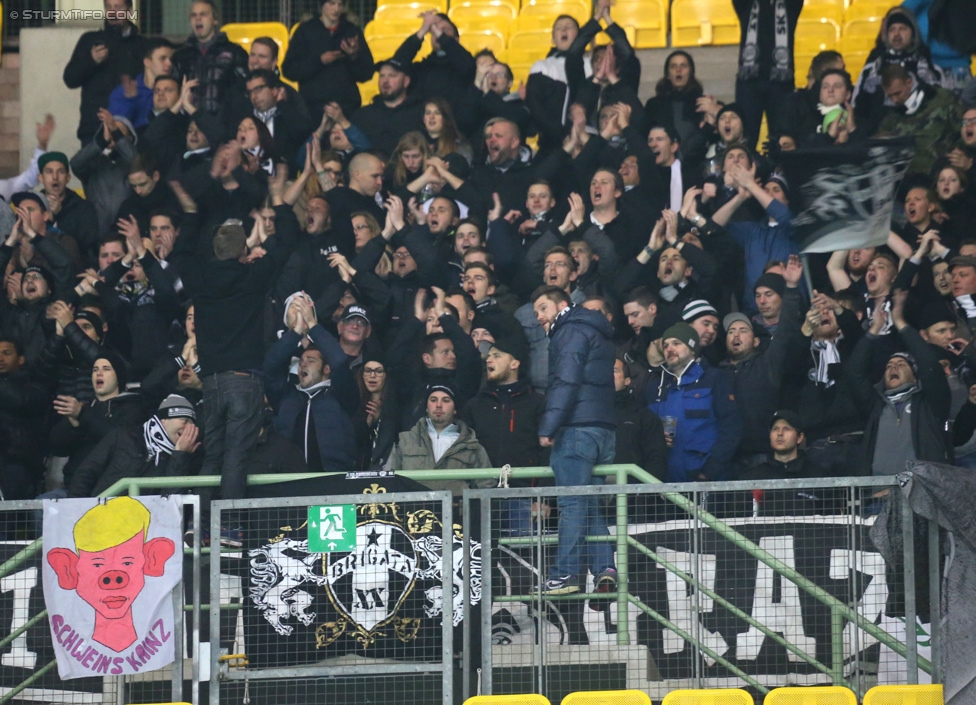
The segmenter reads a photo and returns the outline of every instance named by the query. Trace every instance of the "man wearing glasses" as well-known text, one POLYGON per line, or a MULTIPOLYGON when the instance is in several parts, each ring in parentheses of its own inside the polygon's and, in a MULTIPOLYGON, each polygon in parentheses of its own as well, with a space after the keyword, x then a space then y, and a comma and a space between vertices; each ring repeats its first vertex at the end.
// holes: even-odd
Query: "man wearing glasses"
POLYGON ((252 109, 251 116, 262 121, 268 128, 273 138, 276 153, 285 159, 291 171, 294 172, 296 156, 304 141, 314 129, 306 114, 303 116, 296 105, 286 100, 284 88, 275 74, 270 70, 259 69, 251 72, 246 80, 246 93, 252 109))

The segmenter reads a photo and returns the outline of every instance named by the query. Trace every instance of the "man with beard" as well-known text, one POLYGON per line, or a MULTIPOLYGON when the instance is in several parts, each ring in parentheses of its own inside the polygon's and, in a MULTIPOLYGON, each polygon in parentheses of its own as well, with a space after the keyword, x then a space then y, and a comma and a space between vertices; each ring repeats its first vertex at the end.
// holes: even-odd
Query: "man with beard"
POLYGON ((357 454, 354 430, 351 419, 359 405, 358 390, 348 367, 346 354, 338 342, 319 324, 312 304, 303 296, 297 296, 285 317, 290 329, 268 350, 264 363, 267 397, 275 411, 275 429, 302 449, 309 471, 352 471, 357 454), (289 386, 289 368, 293 354, 300 352, 296 387, 289 386), (306 334, 313 343, 301 351, 300 342, 306 334))
MULTIPOLYGON (((538 442, 539 423, 545 408, 545 397, 534 392, 526 377, 521 374, 523 362, 528 360, 528 347, 517 337, 501 337, 491 343, 485 364, 486 383, 478 395, 464 406, 460 416, 474 432, 487 453, 492 467, 501 467, 506 464, 516 467, 535 467, 547 465, 548 455, 538 442)), ((526 535, 532 533, 531 499, 502 500, 499 510, 502 530, 511 535, 526 535)), ((509 479, 509 487, 529 487, 534 483, 530 480, 509 479)))
POLYGON ((690 325, 698 333, 700 342, 700 353, 710 364, 717 365, 721 359, 722 353, 719 346, 713 346, 718 337, 720 326, 717 309, 704 299, 699 299, 688 302, 682 313, 682 320, 690 325))
POLYGON ((734 392, 743 427, 743 431, 736 458, 737 472, 765 461, 769 445, 767 420, 780 405, 781 389, 787 374, 791 368, 789 356, 796 350, 800 337, 799 309, 800 299, 798 287, 802 274, 802 268, 798 256, 792 255, 785 269, 785 288, 781 297, 781 322, 771 343, 764 350, 760 349, 760 338, 756 335, 753 322, 743 313, 728 313, 723 322, 726 333, 727 359, 720 366, 733 374, 734 392))
POLYGON ((352 115, 351 122, 361 130, 368 137, 374 148, 381 150, 386 154, 391 154, 404 134, 422 128, 423 103, 414 96, 408 96, 407 90, 412 82, 408 70, 408 64, 393 58, 377 64, 379 93, 370 104, 362 107, 352 115))
POLYGON ((836 291, 852 288, 862 294, 867 294, 865 275, 872 260, 877 252, 877 248, 860 248, 856 249, 835 251, 831 256, 827 265, 827 271, 832 288, 836 291))
POLYGON ((735 400, 732 377, 727 371, 703 365, 698 360, 700 341, 694 329, 684 322, 673 324, 662 336, 664 364, 653 371, 644 389, 648 408, 661 418, 672 417, 676 420, 674 435, 668 438, 669 446, 667 481, 674 482, 722 480, 733 478, 733 459, 742 435, 742 420, 735 400))
POLYGON ((941 85, 942 73, 932 62, 928 47, 924 44, 914 14, 905 7, 897 6, 890 9, 883 20, 879 36, 881 40, 869 56, 858 78, 851 101, 855 109, 855 118, 859 129, 870 135, 875 133, 883 117, 887 102, 885 93, 882 88, 882 73, 888 66, 899 66, 929 86, 941 85))
POLYGON ((880 308, 875 309, 870 329, 856 347, 849 364, 849 379, 855 402, 867 420, 862 451, 862 473, 876 475, 892 475, 904 472, 907 462, 916 460, 943 463, 948 461, 944 429, 949 412, 951 398, 948 380, 934 352, 921 338, 916 330, 908 325, 904 317, 904 308, 907 292, 901 290, 894 292, 890 314, 893 325, 907 348, 907 352, 896 352, 888 358, 881 383, 875 385, 869 371, 873 354, 889 314, 880 308))

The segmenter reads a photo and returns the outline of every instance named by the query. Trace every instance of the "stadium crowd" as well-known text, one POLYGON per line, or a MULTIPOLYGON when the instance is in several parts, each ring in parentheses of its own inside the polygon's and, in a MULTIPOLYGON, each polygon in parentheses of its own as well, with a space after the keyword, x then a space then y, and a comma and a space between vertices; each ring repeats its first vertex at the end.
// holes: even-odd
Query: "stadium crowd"
MULTIPOLYGON (((875 49, 855 82, 837 51, 815 57, 804 89, 793 90, 792 37, 802 2, 734 0, 743 29, 735 102, 722 105, 697 80, 693 54, 673 50, 648 101, 639 100, 641 62, 603 0, 585 25, 563 15, 552 26, 553 48, 534 65, 526 85, 514 85, 512 70, 487 50, 471 55, 447 15, 426 12, 392 58, 378 63, 340 0, 329 0, 296 30, 284 58, 271 38, 256 38, 247 53, 222 34, 213 2, 192 4, 190 37, 178 48, 120 18, 82 36, 63 75, 66 86, 80 89, 79 152, 46 151, 55 120, 38 124, 36 154, 27 172, 0 184, 4 294, 0 303, 0 484, 5 499, 97 495, 122 477, 220 474, 222 498, 243 497, 248 472, 547 466, 562 434, 594 428, 603 434, 576 441, 580 463, 635 463, 663 481, 829 477, 897 473, 912 459, 976 464, 976 85, 952 52, 930 53, 912 9, 897 5, 886 15, 875 49), (900 136, 913 140, 916 154, 898 191, 887 245, 800 258, 789 181, 777 166, 784 152, 900 136), (379 95, 363 106, 357 85, 378 73, 379 95), (763 111, 770 139, 756 151, 763 111), (587 50, 600 31, 611 43, 587 50), (415 60, 428 35, 433 53, 415 60)), ((513 505, 508 528, 518 530, 531 513, 513 505)), ((589 484, 585 468, 560 483, 589 484)), ((457 491, 465 482, 430 483, 457 491)))

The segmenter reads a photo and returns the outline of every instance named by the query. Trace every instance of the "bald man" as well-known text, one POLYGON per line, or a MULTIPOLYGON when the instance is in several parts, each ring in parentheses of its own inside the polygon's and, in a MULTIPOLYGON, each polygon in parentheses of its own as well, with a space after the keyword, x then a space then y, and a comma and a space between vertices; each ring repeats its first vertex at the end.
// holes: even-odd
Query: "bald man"
POLYGON ((382 227, 385 222, 386 211, 381 207, 382 199, 381 191, 384 163, 372 154, 362 152, 353 157, 348 166, 348 186, 338 186, 326 192, 325 197, 329 204, 333 230, 340 253, 351 259, 355 254, 355 239, 350 215, 361 210, 373 214, 382 227))

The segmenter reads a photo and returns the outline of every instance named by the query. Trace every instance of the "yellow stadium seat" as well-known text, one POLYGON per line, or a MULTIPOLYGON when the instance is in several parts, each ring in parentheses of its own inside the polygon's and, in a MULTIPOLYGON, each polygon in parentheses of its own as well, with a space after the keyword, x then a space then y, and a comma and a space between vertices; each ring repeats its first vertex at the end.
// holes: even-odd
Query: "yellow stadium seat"
POLYGON ((275 40, 279 47, 279 66, 287 51, 289 40, 289 32, 286 26, 278 22, 259 22, 255 23, 232 23, 224 25, 220 28, 227 36, 229 40, 248 51, 251 43, 256 37, 267 36, 275 40))
POLYGON ((424 11, 433 10, 439 12, 446 12, 446 0, 415 0, 411 2, 386 2, 378 6, 373 17, 374 21, 384 22, 389 20, 400 21, 411 19, 415 20, 417 29, 420 25, 420 16, 424 11))
POLYGON ((487 18, 479 18, 475 17, 461 20, 454 20, 455 24, 462 36, 466 32, 479 32, 487 30, 491 30, 499 32, 507 43, 508 37, 511 32, 514 21, 508 19, 503 17, 487 18))
POLYGON ((822 19, 828 19, 834 21, 839 26, 843 24, 846 5, 844 0, 806 0, 800 15, 800 21, 822 19))
POLYGON ((549 16, 554 19, 560 15, 569 15, 577 19, 583 25, 592 15, 590 3, 579 0, 528 0, 522 6, 520 16, 537 15, 549 16))
MULTIPOLYGON (((636 43, 637 39, 637 30, 632 26, 622 26, 628 41, 632 47, 637 47, 636 43)), ((596 46, 603 46, 612 42, 610 36, 605 33, 600 33, 596 35, 593 44, 596 46)))
POLYGON ((839 27, 835 21, 824 18, 817 20, 805 20, 801 17, 797 24, 794 41, 794 51, 806 54, 815 54, 826 49, 836 49, 839 43, 840 33, 839 27))
POLYGON ((369 104, 372 100, 374 96, 378 95, 379 92, 378 79, 375 75, 374 78, 365 82, 357 84, 360 92, 362 104, 365 105, 369 104))
POLYGON ((521 83, 527 83, 531 68, 531 67, 534 62, 528 63, 517 63, 515 64, 506 62, 509 67, 512 71, 514 77, 513 81, 513 85, 517 86, 521 83))
POLYGON ((415 33, 420 28, 420 21, 415 18, 406 18, 402 19, 389 19, 382 21, 373 20, 368 23, 364 29, 364 36, 368 43, 379 37, 390 37, 397 36, 401 38, 401 41, 411 34, 415 33))
POLYGON ((542 695, 532 694, 525 694, 523 695, 485 695, 468 698, 463 705, 550 705, 549 700, 542 695))
POLYGON ((858 705, 857 697, 850 689, 838 686, 816 687, 784 687, 772 689, 765 697, 763 705, 858 705))
MULTIPOLYGON (((667 47, 667 4, 661 0, 619 0, 611 9, 611 16, 615 22, 626 29, 632 28, 635 33, 632 39, 628 33, 628 38, 633 46, 638 49, 667 47)), ((599 37, 606 37, 602 33, 599 37)))
POLYGON ((868 690, 863 699, 863 705, 944 705, 943 685, 893 685, 891 686, 876 686, 868 690))
POLYGON ((671 9, 672 46, 725 45, 738 44, 740 35, 739 22, 731 3, 726 0, 674 0, 671 9))
POLYGON ((668 693, 662 701, 662 705, 754 705, 753 699, 747 691, 740 689, 709 689, 707 690, 675 690, 668 693))
POLYGON ((844 16, 844 23, 854 20, 873 19, 880 23, 890 8, 898 4, 889 0, 861 0, 847 7, 844 16))
POLYGON ((595 691, 570 693, 562 699, 561 705, 651 705, 651 701, 647 694, 638 690, 619 690, 617 691, 595 691))
POLYGON ((461 31, 459 40, 462 46, 466 49, 473 55, 484 49, 489 49, 497 56, 504 51, 506 42, 502 33, 496 30, 487 29, 489 30, 473 30, 461 31))
POLYGON ((512 32, 521 32, 541 30, 551 33, 553 23, 558 15, 536 14, 520 14, 516 19, 512 27, 512 32))
POLYGON ((855 20, 846 23, 841 33, 840 50, 845 57, 845 64, 849 55, 868 54, 875 47, 880 29, 880 22, 868 20, 855 20))
MULTIPOLYGON (((391 58, 406 38, 405 36, 379 36, 368 42, 374 61, 379 62, 391 58)), ((415 57, 415 61, 418 61, 431 53, 431 47, 429 39, 426 36, 421 48, 415 57)))
POLYGON ((552 45, 550 30, 531 30, 529 31, 517 31, 509 37, 508 48, 506 55, 506 64, 518 64, 533 63, 546 57, 552 45))
POLYGON ((453 3, 448 11, 449 18, 456 23, 476 18, 484 18, 489 19, 504 18, 510 21, 514 20, 518 14, 518 6, 509 0, 464 0, 463 2, 453 3))

